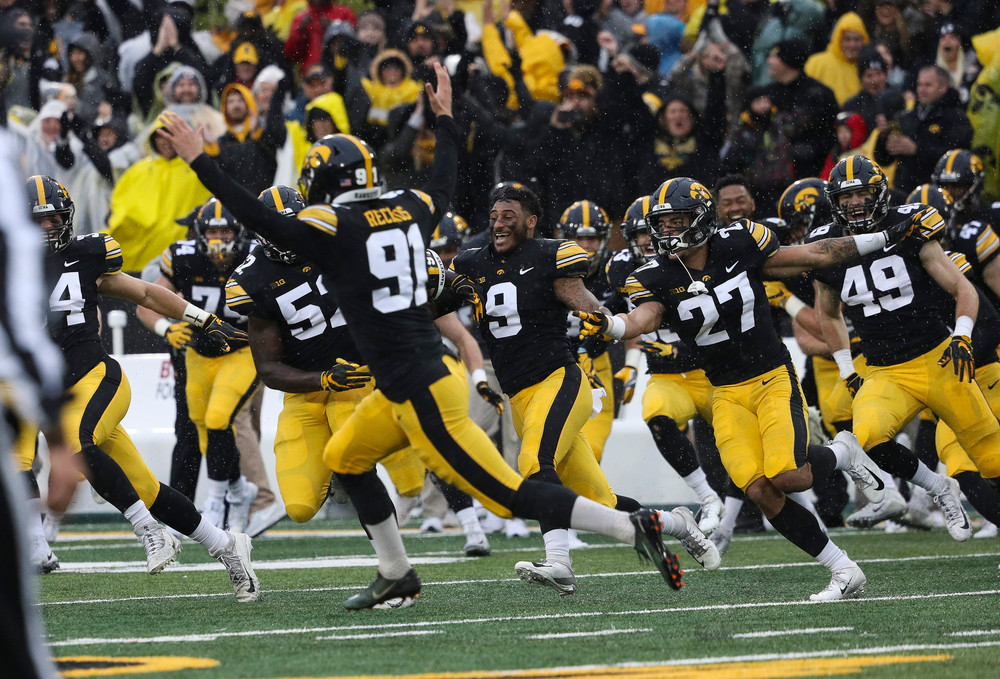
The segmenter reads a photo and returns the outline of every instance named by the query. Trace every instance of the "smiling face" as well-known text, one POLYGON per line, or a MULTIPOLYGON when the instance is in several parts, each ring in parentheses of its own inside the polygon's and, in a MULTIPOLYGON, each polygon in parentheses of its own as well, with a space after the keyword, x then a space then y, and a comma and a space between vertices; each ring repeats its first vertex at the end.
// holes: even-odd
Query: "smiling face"
POLYGON ((491 210, 489 220, 489 226, 492 242, 495 249, 501 255, 509 254, 532 235, 537 221, 537 217, 527 212, 518 201, 496 201, 491 210))
POLYGON ((734 184, 723 187, 719 190, 717 198, 717 210, 721 222, 728 225, 741 218, 752 218, 755 208, 755 204, 747 187, 739 184, 734 184))

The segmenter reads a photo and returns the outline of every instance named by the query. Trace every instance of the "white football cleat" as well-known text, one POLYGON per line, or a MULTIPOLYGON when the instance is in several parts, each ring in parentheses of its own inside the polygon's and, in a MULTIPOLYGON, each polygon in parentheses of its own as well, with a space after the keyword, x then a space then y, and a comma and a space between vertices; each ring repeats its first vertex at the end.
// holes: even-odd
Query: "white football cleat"
POLYGON ((258 600, 260 595, 259 582, 251 564, 252 541, 247 534, 226 532, 231 536, 231 546, 216 558, 225 566, 231 581, 238 602, 250 602, 258 600))
POLYGON ((489 556, 491 552, 491 547, 487 538, 484 532, 481 528, 475 528, 466 532, 466 542, 464 546, 464 552, 466 556, 474 556, 476 557, 489 556))
POLYGON ((590 548, 590 544, 580 539, 578 532, 574 529, 567 529, 569 544, 569 550, 575 550, 590 548))
POLYGON ((668 513, 674 518, 675 529, 668 534, 677 538, 692 557, 707 570, 712 571, 718 569, 721 563, 721 556, 715 543, 708 538, 699 528, 690 509, 684 506, 679 506, 668 513))
POLYGON ((994 538, 998 536, 998 529, 997 525, 986 520, 983 525, 973 536, 974 539, 987 538, 994 538))
POLYGON ((40 574, 47 574, 52 572, 60 567, 59 559, 53 553, 48 543, 43 535, 32 535, 30 538, 30 561, 40 574))
POLYGON ((435 517, 428 517, 422 522, 420 529, 420 533, 444 533, 444 525, 442 519, 435 517))
POLYGON ((175 560, 182 548, 180 541, 158 523, 152 522, 144 525, 144 531, 139 539, 146 553, 147 559, 147 571, 150 575, 154 575, 162 571, 167 565, 175 560))
POLYGON ((826 588, 817 594, 810 595, 810 601, 833 601, 856 597, 863 592, 868 579, 857 564, 853 565, 834 571, 830 582, 826 588))
POLYGON ((887 491, 882 502, 866 504, 863 508, 849 515, 846 521, 847 525, 858 528, 869 528, 885 521, 897 519, 905 514, 907 510, 907 503, 899 491, 893 488, 887 491))
POLYGON ((251 507, 258 494, 259 488, 256 484, 244 478, 241 492, 237 493, 227 489, 226 499, 229 509, 227 520, 227 529, 235 533, 246 533, 251 507))
POLYGON ((505 533, 508 538, 525 538, 530 537, 530 532, 523 519, 515 518, 517 517, 507 520, 505 528, 505 533))
POLYGON ((720 556, 724 555, 729 551, 733 537, 733 532, 724 528, 721 526, 708 537, 716 546, 719 552, 720 556))
POLYGON ((901 517, 900 522, 906 525, 923 530, 929 530, 943 526, 943 517, 938 515, 937 508, 928 492, 919 486, 912 486, 907 512, 901 517), (935 521, 936 516, 940 522, 935 521))
POLYGON ((711 536, 718 528, 722 519, 725 515, 725 508, 723 500, 717 495, 702 504, 696 516, 696 520, 699 528, 706 536, 711 536))
POLYGON ((46 540, 50 545, 56 541, 61 527, 61 523, 60 520, 52 516, 51 513, 46 513, 43 517, 42 521, 43 531, 46 540))
POLYGON ((971 527, 968 516, 961 502, 958 482, 953 478, 947 478, 947 490, 932 496, 933 501, 942 511, 949 534, 957 541, 967 541, 971 536, 971 527))
POLYGON ((248 522, 246 532, 252 539, 260 535, 280 521, 286 514, 283 502, 276 501, 271 504, 251 514, 248 522))
POLYGON ((878 503, 882 501, 886 491, 885 484, 881 477, 881 470, 863 450, 853 433, 845 430, 837 434, 834 440, 845 444, 849 452, 848 457, 848 467, 844 470, 869 502, 878 503))
POLYGON ((523 561, 515 563, 515 571, 523 581, 529 582, 546 586, 555 590, 562 596, 572 595, 576 590, 576 578, 571 566, 562 563, 552 562, 543 559, 535 562, 523 561))

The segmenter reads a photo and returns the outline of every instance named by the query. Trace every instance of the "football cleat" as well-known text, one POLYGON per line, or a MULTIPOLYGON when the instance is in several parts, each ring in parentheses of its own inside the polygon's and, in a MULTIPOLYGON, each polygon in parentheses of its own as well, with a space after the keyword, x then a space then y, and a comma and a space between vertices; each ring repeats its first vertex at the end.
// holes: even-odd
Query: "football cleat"
POLYGON ((43 527, 43 531, 46 541, 50 544, 56 542, 61 526, 60 520, 52 515, 51 513, 46 513, 43 517, 42 523, 43 527))
POLYGON ((834 440, 845 444, 848 449, 848 467, 844 470, 851 478, 860 491, 865 495, 869 502, 878 503, 882 501, 885 495, 885 484, 881 477, 880 469, 863 450, 853 433, 848 431, 838 432, 834 440))
POLYGON ((243 533, 234 533, 228 532, 231 538, 231 546, 216 558, 225 566, 238 601, 243 602, 257 601, 260 596, 259 582, 251 563, 252 542, 250 537, 243 533))
POLYGON ((34 535, 30 537, 30 549, 31 553, 30 560, 32 564, 40 574, 47 574, 57 570, 60 566, 59 560, 51 550, 49 545, 43 535, 34 535))
POLYGON ((147 571, 150 575, 154 575, 162 571, 167 565, 175 560, 182 548, 180 541, 159 524, 152 521, 144 526, 140 541, 147 554, 147 571))
POLYGON ((226 515, 226 506, 224 498, 213 498, 209 497, 206 501, 201 513, 206 520, 214 526, 220 528, 224 527, 226 515))
POLYGON ((662 540, 662 529, 657 511, 646 508, 642 508, 630 514, 629 518, 635 530, 635 540, 634 547, 641 560, 647 560, 652 561, 670 587, 677 590, 684 585, 683 576, 683 571, 680 567, 677 557, 667 549, 662 540))
POLYGON ((721 557, 727 553, 731 546, 733 536, 733 532, 721 526, 708 537, 716 546, 721 557))
POLYGON ((912 486, 910 499, 908 503, 908 511, 899 519, 902 524, 922 530, 930 530, 944 526, 943 517, 938 511, 929 493, 924 489, 918 486, 912 486))
POLYGON ((989 538, 994 538, 998 536, 998 529, 997 525, 986 520, 983 525, 973 536, 974 539, 989 538))
POLYGON ((508 538, 525 538, 530 537, 530 532, 523 519, 517 518, 516 517, 506 521, 505 529, 505 533, 508 538))
POLYGON ((589 548, 590 544, 581 539, 577 531, 573 529, 567 529, 570 550, 576 550, 589 548))
POLYGON ((260 535, 280 521, 286 514, 284 506, 281 501, 276 501, 271 504, 250 514, 246 532, 252 539, 260 535))
POLYGON ((868 503, 861 509, 851 514, 846 521, 847 525, 857 528, 870 528, 884 521, 893 520, 901 517, 907 512, 907 503, 898 490, 889 489, 885 494, 883 501, 878 503, 868 503))
POLYGON ((947 489, 938 494, 932 495, 933 501, 942 511, 949 534, 957 541, 967 541, 971 536, 971 527, 968 516, 961 502, 958 482, 953 478, 947 478, 947 489))
POLYGON ((435 517, 427 517, 421 525, 420 530, 421 533, 444 533, 444 525, 442 519, 435 517))
POLYGON ((722 499, 717 494, 708 500, 702 503, 695 518, 699 528, 706 536, 710 536, 721 525, 721 520, 725 515, 725 507, 722 499))
POLYGON ((833 571, 831 580, 827 587, 819 593, 810 595, 810 600, 819 602, 840 600, 855 597, 863 593, 867 580, 866 576, 857 564, 833 571))
POLYGON ((535 562, 523 561, 515 563, 515 571, 523 581, 538 584, 552 588, 562 596, 572 595, 576 590, 576 577, 570 565, 555 562, 551 562, 544 559, 535 562))
POLYGON ((246 533, 252 503, 258 495, 259 487, 251 481, 244 479, 242 492, 238 493, 228 490, 226 494, 226 502, 229 508, 226 528, 234 533, 246 533))
POLYGON ((684 506, 679 506, 670 512, 675 521, 675 531, 670 534, 678 538, 681 544, 695 560, 707 570, 712 571, 718 569, 721 563, 721 556, 716 545, 700 530, 690 509, 684 506))
POLYGON ((420 594, 421 582, 415 570, 411 568, 402 578, 394 580, 387 579, 379 573, 373 582, 363 590, 349 598, 345 603, 345 607, 349 610, 388 610, 405 608, 413 605, 420 594))
POLYGON ((484 531, 480 528, 476 528, 466 532, 466 542, 464 546, 464 552, 466 556, 474 557, 489 556, 491 552, 491 547, 484 531))

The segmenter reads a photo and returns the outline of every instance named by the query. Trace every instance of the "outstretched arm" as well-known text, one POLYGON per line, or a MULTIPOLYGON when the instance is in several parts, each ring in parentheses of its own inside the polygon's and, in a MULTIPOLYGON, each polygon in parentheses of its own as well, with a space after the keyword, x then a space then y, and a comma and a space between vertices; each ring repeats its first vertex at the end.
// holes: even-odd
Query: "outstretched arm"
POLYGON ((660 302, 652 301, 644 301, 627 314, 618 314, 613 316, 605 309, 594 312, 573 312, 581 321, 580 337, 597 336, 615 341, 631 339, 643 334, 652 332, 659 328, 662 322, 662 316, 665 308, 660 302))
POLYGON ((553 283, 555 293, 559 300, 571 310, 591 312, 600 310, 600 303, 594 295, 584 284, 582 278, 576 277, 557 278, 553 283))

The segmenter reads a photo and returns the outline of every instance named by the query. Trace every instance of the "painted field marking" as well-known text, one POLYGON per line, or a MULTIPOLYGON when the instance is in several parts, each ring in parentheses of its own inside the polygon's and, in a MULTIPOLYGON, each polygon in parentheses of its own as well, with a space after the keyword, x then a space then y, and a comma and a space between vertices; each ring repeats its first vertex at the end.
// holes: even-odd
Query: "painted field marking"
POLYGON ((990 630, 973 630, 954 632, 948 634, 948 636, 958 637, 971 636, 979 636, 996 635, 1000 634, 1000 629, 992 629, 990 630))
POLYGON ((835 632, 854 631, 854 626, 841 627, 810 628, 787 630, 777 630, 741 633, 732 634, 731 637, 735 639, 740 638, 762 638, 792 635, 798 635, 817 634, 831 632, 835 632))
POLYGON ((630 628, 628 629, 614 629, 585 632, 526 635, 526 639, 542 640, 551 639, 572 638, 585 637, 604 636, 642 632, 652 632, 652 628, 630 628))
POLYGON ((419 636, 443 634, 444 630, 417 630, 413 631, 406 631, 366 634, 344 635, 316 636, 315 640, 347 640, 374 639, 390 637, 419 636))
MULTIPOLYGON (((787 601, 725 604, 619 611, 562 612, 553 614, 537 614, 526 616, 504 616, 450 620, 385 623, 374 625, 357 625, 311 628, 294 628, 211 633, 188 635, 165 635, 149 637, 103 638, 81 638, 48 642, 51 647, 117 644, 176 643, 211 641, 231 637, 306 634, 355 630, 414 628, 504 622, 515 622, 579 618, 637 616, 740 609, 775 608, 798 606, 848 605, 870 603, 882 601, 911 601, 970 596, 999 595, 1000 589, 977 591, 874 597, 825 602, 803 601, 787 601)), ((982 642, 988 645, 1000 645, 998 642, 982 642)))

